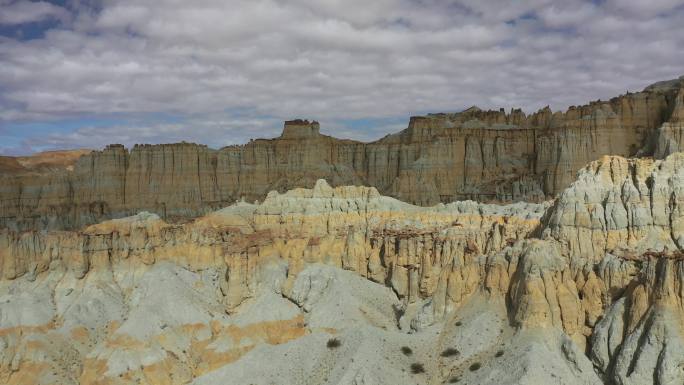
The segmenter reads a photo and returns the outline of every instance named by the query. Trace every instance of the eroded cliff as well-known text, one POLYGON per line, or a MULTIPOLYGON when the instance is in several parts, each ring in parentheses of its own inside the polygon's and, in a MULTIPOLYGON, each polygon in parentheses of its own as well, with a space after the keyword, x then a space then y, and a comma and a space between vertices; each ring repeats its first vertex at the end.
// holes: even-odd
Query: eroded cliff
POLYGON ((654 155, 660 159, 682 147, 683 79, 653 84, 640 93, 631 93, 606 101, 599 101, 555 113, 546 108, 528 116, 520 110, 483 111, 475 107, 456 114, 436 114, 411 118, 407 129, 371 143, 337 139, 320 134, 318 123, 298 120, 286 122, 281 137, 269 140, 257 139, 247 144, 214 150, 205 146, 186 143, 162 145, 139 145, 129 150, 117 144, 85 155, 75 163, 71 171, 28 172, 9 158, 1 170, 4 183, 0 187, 0 224, 14 229, 74 229, 103 220, 131 215, 143 210, 156 213, 169 222, 195 217, 225 206, 243 198, 249 201, 260 200, 271 190, 283 192, 294 187, 312 187, 317 179, 324 178, 334 185, 363 185, 376 187, 380 192, 414 204, 427 205, 458 200, 539 202, 555 196, 574 180, 576 172, 588 162, 606 155, 654 155))
POLYGON ((682 350, 684 346, 684 226, 684 153, 672 153, 663 160, 604 157, 583 168, 578 177, 554 202, 495 205, 465 201, 422 208, 384 196, 374 187, 333 187, 319 180, 313 188, 269 193, 261 204, 238 203, 183 224, 170 224, 153 213, 107 221, 76 231, 0 232, 0 376, 9 384, 45 383, 164 384, 282 383, 351 384, 468 383, 666 384, 684 381, 682 350), (325 346, 331 338, 338 338, 338 347, 325 346))

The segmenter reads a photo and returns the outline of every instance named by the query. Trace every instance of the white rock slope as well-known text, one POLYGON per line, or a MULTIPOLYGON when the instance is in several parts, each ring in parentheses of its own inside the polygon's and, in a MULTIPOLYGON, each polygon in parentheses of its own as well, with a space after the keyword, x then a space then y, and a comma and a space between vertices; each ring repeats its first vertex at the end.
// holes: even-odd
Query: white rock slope
POLYGON ((100 223, 75 232, 16 232, 0 229, 0 383, 16 385, 35 384, 293 384, 679 384, 684 380, 684 153, 674 153, 661 160, 606 157, 583 168, 575 182, 553 202, 499 206, 466 201, 424 208, 381 196, 373 187, 331 187, 320 180, 313 189, 297 189, 281 194, 272 191, 262 204, 239 203, 184 224, 169 224, 150 213, 100 223))

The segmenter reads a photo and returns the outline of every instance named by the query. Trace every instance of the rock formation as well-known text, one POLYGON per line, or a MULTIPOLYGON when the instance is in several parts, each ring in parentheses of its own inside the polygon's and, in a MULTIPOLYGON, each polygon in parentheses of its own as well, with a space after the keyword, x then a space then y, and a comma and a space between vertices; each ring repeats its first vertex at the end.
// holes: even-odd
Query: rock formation
POLYGON ((654 153, 654 157, 661 159, 672 153, 684 150, 684 86, 681 87, 677 95, 669 121, 665 123, 658 129, 657 133, 654 153))
MULTIPOLYGON (((0 378, 7 384, 187 384, 209 385, 229 383, 354 384, 476 383, 481 384, 667 384, 684 382, 684 153, 676 152, 661 160, 602 157, 586 166, 554 202, 499 205, 462 201, 422 208, 380 194, 376 187, 332 186, 320 179, 312 188, 268 193, 261 204, 240 202, 184 223, 169 223, 156 214, 143 212, 131 217, 104 221, 76 231, 16 231, 8 228, 0 231, 0 378)), ((287 137, 317 134, 300 121, 287 137)))
POLYGON ((466 199, 507 202, 516 201, 540 202, 558 194, 574 180, 576 172, 589 162, 605 155, 653 155, 660 159, 682 148, 683 83, 681 79, 653 84, 640 93, 631 93, 606 101, 597 101, 562 112, 552 112, 548 107, 528 116, 520 110, 484 111, 474 107, 459 113, 435 114, 411 118, 407 129, 370 143, 336 139, 319 133, 319 123, 300 120, 286 122, 282 136, 271 140, 257 139, 245 145, 227 147, 217 150, 194 144, 138 145, 129 150, 117 144, 84 156, 75 163, 72 171, 28 172, 11 158, 2 159, 0 168, 4 182, 0 189, 0 224, 17 230, 38 229, 75 229, 104 220, 132 215, 149 210, 170 222, 202 215, 244 198, 249 201, 262 200, 270 190, 283 191, 297 187, 312 187, 317 179, 324 178, 334 185, 363 185, 376 187, 381 193, 418 205, 432 205, 466 199))
POLYGON ((239 384, 547 384, 662 385, 684 383, 684 135, 684 78, 649 85, 644 91, 554 113, 547 108, 529 116, 520 111, 482 111, 475 106, 457 114, 435 114, 411 118, 408 129, 368 144, 321 135, 318 122, 288 120, 280 137, 216 150, 193 144, 109 146, 103 151, 50 152, 24 158, 0 157, 0 309, 0 383, 15 384, 194 384, 198 385, 239 384))

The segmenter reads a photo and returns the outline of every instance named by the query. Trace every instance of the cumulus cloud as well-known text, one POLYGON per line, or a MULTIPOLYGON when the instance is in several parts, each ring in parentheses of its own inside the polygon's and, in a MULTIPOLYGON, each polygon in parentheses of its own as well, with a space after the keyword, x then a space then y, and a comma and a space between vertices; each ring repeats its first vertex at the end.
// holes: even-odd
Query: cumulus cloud
POLYGON ((68 18, 69 14, 64 8, 42 1, 37 2, 24 0, 16 1, 2 0, 0 3, 0 25, 15 25, 42 21, 48 19, 57 19, 64 20, 68 18))
MULTIPOLYGON (((380 137, 380 130, 396 127, 395 118, 431 111, 454 111, 473 105, 492 108, 523 107, 529 113, 548 104, 557 109, 642 88, 651 82, 684 75, 684 11, 681 0, 628 1, 528 0, 509 2, 470 0, 234 0, 229 2, 216 0, 129 0, 69 1, 64 8, 45 3, 21 1, 3 4, 0 19, 23 20, 18 16, 6 17, 5 8, 56 7, 70 15, 35 39, 25 40, 10 36, 0 37, 0 124, 7 126, 20 122, 60 121, 85 115, 114 114, 120 116, 170 113, 182 116, 185 124, 197 125, 188 131, 178 131, 167 123, 150 121, 98 127, 81 128, 37 137, 27 133, 23 144, 38 147, 100 147, 107 142, 123 141, 112 135, 126 133, 127 141, 162 142, 184 138, 199 141, 221 134, 220 138, 243 138, 244 131, 267 137, 279 120, 296 117, 316 118, 345 135, 361 139, 380 137), (392 119, 392 125, 357 128, 341 123, 349 119, 392 119), (248 120, 230 113, 244 108, 252 111, 248 120), (208 116, 221 117, 213 127, 202 123, 208 116)), ((26 12, 25 20, 40 20, 57 14, 26 12)))

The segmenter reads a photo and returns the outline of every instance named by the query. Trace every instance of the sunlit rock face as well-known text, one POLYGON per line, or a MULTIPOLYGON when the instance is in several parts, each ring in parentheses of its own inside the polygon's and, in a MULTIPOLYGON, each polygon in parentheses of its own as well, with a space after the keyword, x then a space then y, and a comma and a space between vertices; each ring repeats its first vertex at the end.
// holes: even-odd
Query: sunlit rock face
MULTIPOLYGON (((554 201, 501 205, 462 201, 423 207, 382 195, 377 187, 332 186, 322 179, 311 187, 269 192, 259 204, 240 202, 182 223, 173 223, 150 211, 98 223, 73 231, 17 231, 7 227, 0 232, 0 379, 7 384, 414 384, 474 383, 481 384, 667 384, 684 382, 684 210, 684 153, 676 152, 658 160, 603 157, 583 167, 575 179, 554 201)), ((298 128, 288 135, 319 135, 298 128)))
POLYGON ((553 114, 548 108, 528 116, 521 111, 483 111, 475 107, 457 114, 438 114, 412 118, 406 130, 369 144, 322 136, 319 123, 302 120, 286 121, 281 137, 216 150, 194 144, 111 146, 102 151, 66 151, 21 158, 0 157, 0 291, 0 382, 10 384, 451 384, 676 384, 684 382, 684 162, 682 135, 684 86, 681 79, 653 84, 643 91, 553 114))
POLYGON ((77 159, 69 156, 59 162, 51 161, 52 167, 36 167, 39 161, 4 157, 0 159, 0 171, 4 182, 0 187, 0 224, 18 230, 45 229, 75 229, 109 219, 129 216, 145 210, 154 213, 170 223, 200 216, 243 199, 247 201, 263 200, 270 191, 284 192, 297 187, 312 188, 318 179, 326 179, 332 186, 353 185, 373 186, 381 193, 409 203, 425 206, 467 199, 488 202, 540 202, 555 197, 573 181, 577 172, 589 162, 606 155, 654 155, 658 160, 682 149, 683 79, 653 84, 640 93, 632 93, 555 113, 546 108, 529 115, 517 110, 484 111, 474 107, 459 113, 443 113, 411 118, 406 129, 368 144, 321 135, 319 123, 302 120, 287 121, 279 138, 254 140, 244 145, 227 147, 215 150, 203 145, 184 143, 156 145, 137 145, 130 150, 115 144, 77 159))

